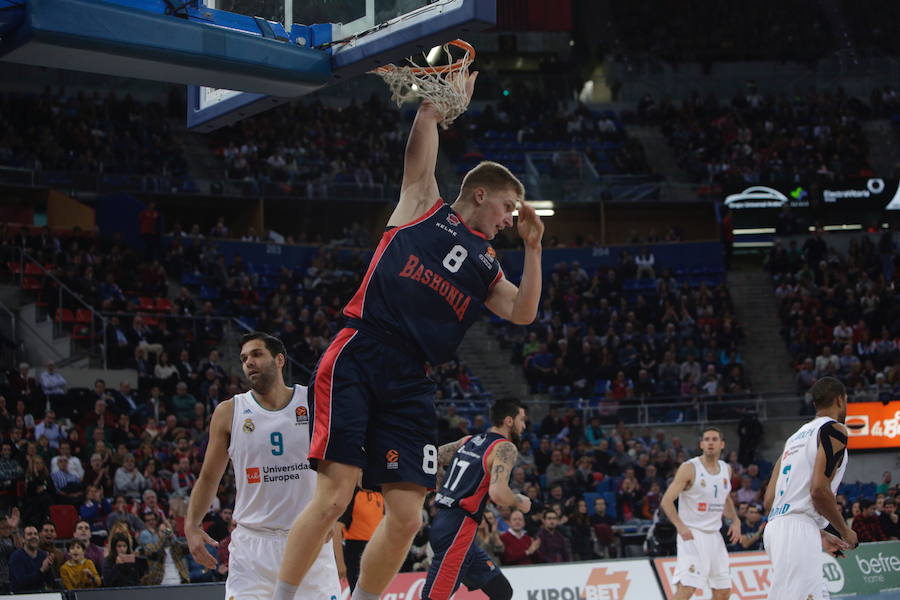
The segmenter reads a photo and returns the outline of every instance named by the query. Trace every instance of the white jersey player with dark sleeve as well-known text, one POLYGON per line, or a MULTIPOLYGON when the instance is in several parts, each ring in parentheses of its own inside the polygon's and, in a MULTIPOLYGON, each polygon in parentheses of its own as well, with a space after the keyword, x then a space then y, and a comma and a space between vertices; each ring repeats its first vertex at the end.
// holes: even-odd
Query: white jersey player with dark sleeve
MULTIPOLYGON (((185 531, 192 555, 201 564, 211 569, 216 568, 216 561, 207 551, 205 544, 218 545, 199 526, 212 500, 230 458, 233 466, 236 484, 234 519, 236 526, 231 535, 230 553, 224 597, 245 600, 269 600, 274 592, 280 563, 292 522, 310 500, 315 490, 316 478, 308 463, 309 435, 309 411, 306 386, 285 386, 282 371, 286 357, 283 344, 276 337, 254 332, 243 337, 240 357, 244 373, 250 382, 251 390, 220 404, 215 410, 210 427, 210 439, 200 475, 192 492, 185 524, 185 531)), ((317 557, 309 575, 297 590, 294 598, 327 600, 342 597, 333 546, 323 540, 321 547, 313 550, 317 557)))
POLYGON ((661 501, 661 507, 678 531, 676 572, 674 580, 677 586, 675 600, 688 600, 698 587, 709 586, 712 590, 714 600, 727 600, 731 592, 731 584, 729 556, 720 532, 723 515, 731 520, 729 536, 733 544, 740 540, 741 529, 731 496, 731 475, 729 466, 719 458, 726 443, 722 434, 717 428, 707 428, 701 432, 699 445, 702 453, 681 465, 661 501), (673 502, 678 498, 677 511, 673 502))
POLYGON ((848 462, 847 445, 847 431, 845 425, 847 396, 845 386, 837 379, 826 377, 817 381, 810 390, 817 416, 789 437, 775 466, 765 496, 765 506, 769 514, 764 536, 765 548, 771 560, 773 573, 769 600, 823 600, 829 597, 823 576, 822 550, 832 553, 857 546, 857 536, 847 525, 836 502, 835 495, 848 462))

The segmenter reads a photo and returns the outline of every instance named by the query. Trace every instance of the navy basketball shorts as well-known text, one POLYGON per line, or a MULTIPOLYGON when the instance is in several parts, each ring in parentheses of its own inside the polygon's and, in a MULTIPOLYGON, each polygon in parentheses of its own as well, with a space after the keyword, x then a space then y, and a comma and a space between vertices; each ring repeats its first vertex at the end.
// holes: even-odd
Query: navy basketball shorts
POLYGON ((502 575, 500 568, 475 542, 478 523, 465 512, 457 509, 439 509, 429 530, 429 538, 434 554, 421 595, 423 600, 448 600, 462 583, 471 591, 481 589, 493 578, 502 575))
POLYGON ((433 489, 437 470, 437 419, 434 405, 435 385, 427 376, 422 360, 367 333, 348 327, 338 333, 325 351, 312 375, 309 392, 309 402, 311 410, 311 439, 309 457, 314 469, 318 460, 327 460, 363 468, 365 487, 389 483, 409 482, 433 489))

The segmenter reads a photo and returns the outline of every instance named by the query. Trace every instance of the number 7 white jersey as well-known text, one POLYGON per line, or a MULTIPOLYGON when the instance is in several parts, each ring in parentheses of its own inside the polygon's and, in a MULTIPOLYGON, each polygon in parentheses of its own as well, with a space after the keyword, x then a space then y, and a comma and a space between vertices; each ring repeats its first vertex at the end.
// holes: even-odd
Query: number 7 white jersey
MULTIPOLYGON (((818 514, 813 505, 810 490, 814 465, 818 449, 819 432, 822 427, 835 419, 828 417, 819 417, 802 426, 786 441, 781 458, 781 464, 776 485, 775 498, 768 519, 772 520, 786 514, 804 515, 816 522, 820 529, 828 525, 827 519, 818 514)), ((843 458, 831 482, 831 490, 835 494, 840 484, 848 462, 848 454, 845 448, 843 458)))
POLYGON ((678 514, 681 519, 689 528, 707 532, 716 532, 722 527, 722 517, 726 500, 731 492, 731 477, 730 468, 724 461, 718 460, 718 473, 712 475, 704 466, 701 457, 695 457, 687 461, 694 466, 694 478, 691 486, 679 494, 678 514))
POLYGON ((294 519, 311 500, 315 487, 315 472, 310 469, 308 457, 309 445, 309 411, 306 386, 296 385, 290 402, 282 410, 272 411, 261 406, 255 399, 252 391, 234 396, 231 436, 228 452, 234 467, 236 483, 236 495, 234 519, 239 525, 253 529, 288 531, 294 519))

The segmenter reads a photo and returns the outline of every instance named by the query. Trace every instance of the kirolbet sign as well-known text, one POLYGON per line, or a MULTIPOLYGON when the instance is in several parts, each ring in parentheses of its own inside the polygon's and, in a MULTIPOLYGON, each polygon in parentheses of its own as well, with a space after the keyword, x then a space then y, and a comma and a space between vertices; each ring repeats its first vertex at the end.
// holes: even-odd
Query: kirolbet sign
MULTIPOLYGON (((518 600, 663 600, 649 560, 643 559, 572 563, 509 568, 502 568, 514 591, 514 598, 518 600)), ((404 573, 396 576, 390 585, 381 596, 381 600, 421 600, 421 594, 425 581, 425 573, 404 573)), ((457 600, 482 600, 486 597, 482 591, 471 592, 462 584, 452 599, 457 600)), ((343 588, 343 600, 350 599, 349 589, 343 588)))

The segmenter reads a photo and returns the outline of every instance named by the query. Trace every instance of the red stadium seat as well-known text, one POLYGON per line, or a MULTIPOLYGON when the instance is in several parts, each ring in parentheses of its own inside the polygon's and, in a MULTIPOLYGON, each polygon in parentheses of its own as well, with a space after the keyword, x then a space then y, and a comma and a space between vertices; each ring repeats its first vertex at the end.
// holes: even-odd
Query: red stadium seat
POLYGON ((167 313, 171 311, 173 304, 168 298, 157 298, 155 301, 155 309, 160 312, 165 312, 167 313))
POLYGON ((25 275, 31 275, 40 277, 44 277, 44 272, 41 267, 33 263, 30 262, 25 265, 25 275))
POLYGON ((78 514, 74 507, 70 505, 50 505, 50 518, 56 526, 57 533, 57 537, 61 539, 67 539, 72 538, 75 530, 75 526, 79 518, 78 514))
POLYGON ((42 285, 40 280, 34 277, 23 277, 22 284, 22 288, 27 291, 38 291, 41 289, 42 285))
POLYGON ((59 323, 74 323, 76 319, 73 313, 70 309, 60 307, 56 310, 55 321, 59 323))
POLYGON ((155 311, 155 303, 153 298, 145 297, 139 297, 139 311, 155 311))
POLYGON ((75 313, 75 322, 83 324, 90 324, 92 321, 92 312, 87 309, 77 309, 75 313))
POLYGON ((18 275, 21 271, 21 264, 16 261, 8 261, 6 264, 11 273, 18 275))

